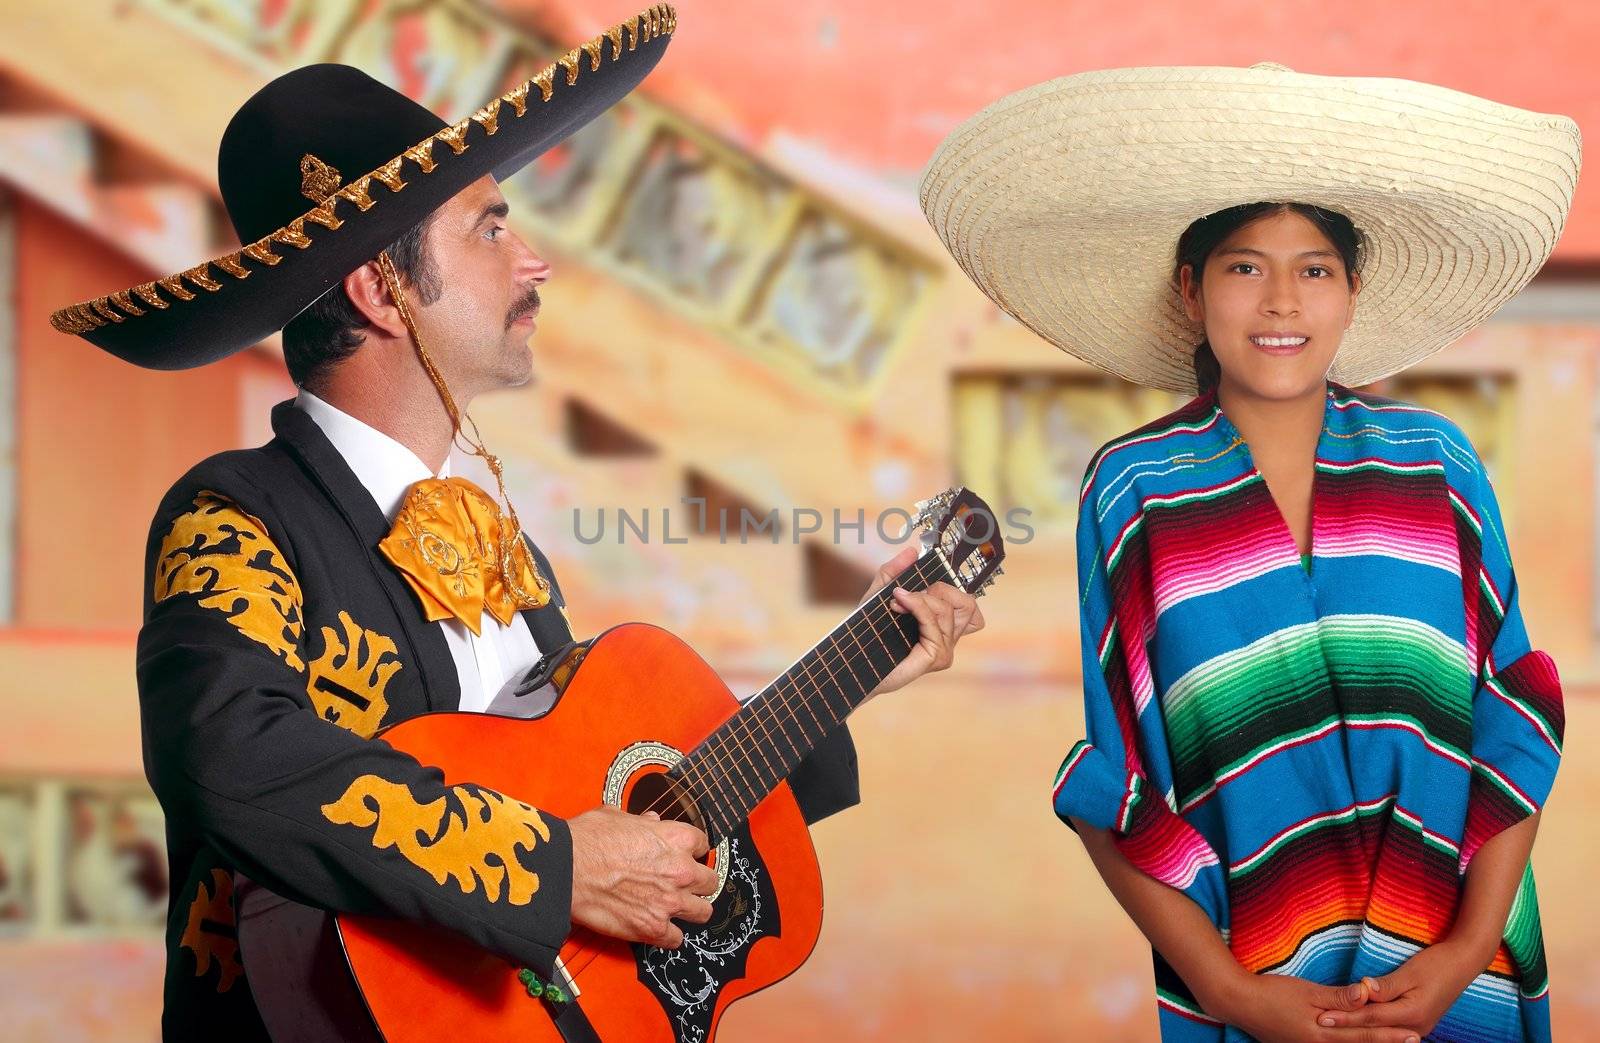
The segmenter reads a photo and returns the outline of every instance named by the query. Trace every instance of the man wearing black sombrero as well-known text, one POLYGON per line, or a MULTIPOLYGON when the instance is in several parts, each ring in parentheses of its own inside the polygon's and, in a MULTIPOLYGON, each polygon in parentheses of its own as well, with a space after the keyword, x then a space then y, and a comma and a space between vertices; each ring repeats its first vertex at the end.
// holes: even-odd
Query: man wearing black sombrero
MULTIPOLYGON (((163 1029, 167 1039, 266 1037, 234 936, 234 872, 323 909, 402 916, 460 931, 479 946, 546 972, 574 922, 617 937, 673 947, 683 939, 672 919, 705 922, 716 874, 698 863, 706 838, 690 826, 598 809, 564 821, 478 785, 444 786, 440 772, 372 737, 380 728, 432 710, 488 710, 502 685, 572 640, 559 587, 546 557, 523 536, 495 459, 462 421, 477 393, 527 382, 532 366, 527 345, 550 267, 504 226, 508 209, 496 183, 570 135, 630 91, 658 62, 676 25, 673 9, 661 5, 599 36, 453 126, 352 67, 319 64, 290 72, 264 87, 235 114, 220 143, 219 183, 242 249, 184 272, 56 312, 53 324, 139 366, 178 370, 216 361, 283 329, 284 357, 301 395, 273 409, 274 440, 258 449, 220 454, 197 465, 164 496, 151 527, 138 671, 147 774, 166 812, 172 884, 163 1029), (532 893, 495 901, 350 810, 378 785, 424 814, 499 816, 537 842, 507 848, 539 882, 532 893), (449 448, 461 436, 497 478, 499 499, 448 472, 449 448)), ((922 642, 876 691, 888 691, 948 662, 957 636, 983 625, 972 598, 941 583, 904 600, 920 624, 922 642)), ((802 809, 812 821, 857 802, 854 747, 842 729, 790 777, 802 809)), ((879 587, 915 556, 905 551, 878 574, 879 587)))

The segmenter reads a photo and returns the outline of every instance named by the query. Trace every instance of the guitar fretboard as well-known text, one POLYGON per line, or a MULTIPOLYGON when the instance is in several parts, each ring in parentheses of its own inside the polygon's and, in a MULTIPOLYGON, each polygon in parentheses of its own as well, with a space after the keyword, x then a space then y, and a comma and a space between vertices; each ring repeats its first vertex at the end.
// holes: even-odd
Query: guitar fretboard
POLYGON ((884 588, 878 591, 778 678, 751 699, 672 769, 671 773, 700 807, 713 844, 742 824, 753 809, 872 692, 917 643, 919 632, 914 616, 891 609, 894 585, 918 592, 939 581, 950 581, 937 551, 929 550, 884 588))

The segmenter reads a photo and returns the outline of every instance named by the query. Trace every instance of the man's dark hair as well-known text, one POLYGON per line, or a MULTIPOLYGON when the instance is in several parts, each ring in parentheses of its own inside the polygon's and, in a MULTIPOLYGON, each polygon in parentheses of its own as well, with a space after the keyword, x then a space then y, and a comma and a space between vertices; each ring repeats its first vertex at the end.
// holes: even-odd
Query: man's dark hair
MULTIPOLYGON (((1353 288, 1358 269, 1362 238, 1360 232, 1345 214, 1308 204, 1285 202, 1256 202, 1227 208, 1198 219, 1189 225, 1179 238, 1173 272, 1174 280, 1185 265, 1191 265, 1194 283, 1198 286, 1207 258, 1235 231, 1263 217, 1279 213, 1292 212, 1306 218, 1328 238, 1345 266, 1348 284, 1353 288)), ((1221 368, 1208 340, 1203 340, 1196 348, 1193 365, 1199 390, 1203 392, 1216 387, 1221 378, 1221 368)))
MULTIPOLYGON (((314 393, 329 370, 355 352, 364 342, 363 330, 370 325, 350 300, 341 283, 332 287, 284 327, 282 341, 286 364, 293 383, 314 393)), ((430 215, 390 245, 388 252, 397 273, 417 302, 424 305, 435 303, 442 292, 442 281, 428 246, 426 235, 434 215, 430 215)))

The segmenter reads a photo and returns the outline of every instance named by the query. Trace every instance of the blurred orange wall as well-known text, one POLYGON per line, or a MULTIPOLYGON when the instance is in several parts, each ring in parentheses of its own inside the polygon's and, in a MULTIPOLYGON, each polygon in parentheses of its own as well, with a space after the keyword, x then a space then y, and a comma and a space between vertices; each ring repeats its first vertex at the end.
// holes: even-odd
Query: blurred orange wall
POLYGON ((53 330, 47 321, 53 307, 152 278, 142 267, 19 195, 16 208, 18 462, 15 626, 32 630, 132 630, 140 616, 144 545, 149 522, 160 496, 190 465, 211 454, 241 444, 243 396, 239 390, 258 374, 282 377, 281 361, 249 351, 218 364, 174 375, 136 368, 53 330))

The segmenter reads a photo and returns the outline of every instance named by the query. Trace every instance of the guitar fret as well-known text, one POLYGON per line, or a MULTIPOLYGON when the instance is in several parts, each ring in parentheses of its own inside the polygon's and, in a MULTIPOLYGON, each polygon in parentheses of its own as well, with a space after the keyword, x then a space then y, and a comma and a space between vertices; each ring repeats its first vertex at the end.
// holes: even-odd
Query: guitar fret
MULTIPOLYGON (((860 688, 863 694, 870 692, 875 685, 863 685, 858 674, 852 666, 848 656, 840 647, 836 636, 831 635, 825 640, 835 651, 840 653, 839 659, 844 669, 849 675, 856 688, 860 688)), ((822 666, 828 670, 831 679, 835 677, 834 671, 828 667, 825 657, 822 666)))
POLYGON ((809 704, 804 699, 792 700, 789 694, 775 688, 775 694, 781 697, 783 714, 779 715, 774 710, 774 716, 779 716, 779 725, 792 748, 798 756, 803 757, 804 751, 808 750, 825 736, 826 731, 815 717, 814 713, 810 714, 816 726, 817 738, 813 739, 807 728, 804 720, 798 712, 798 708, 806 708, 809 712, 809 704), (799 743, 795 742, 794 737, 795 732, 799 737, 799 743))
POLYGON ((798 728, 798 721, 786 699, 780 705, 776 701, 765 717, 766 725, 782 737, 782 745, 775 747, 781 767, 781 777, 786 777, 799 762, 812 745, 801 727, 798 742, 790 729, 791 724, 798 728))
MULTIPOLYGON (((771 776, 770 780, 760 778, 760 772, 756 771, 758 779, 763 782, 769 782, 774 786, 783 777, 784 773, 774 768, 768 756, 763 740, 770 740, 771 736, 763 724, 762 736, 755 736, 755 726, 756 722, 753 717, 749 719, 748 737, 751 741, 750 745, 761 758, 771 776)), ((750 760, 747 750, 741 747, 741 751, 746 753, 747 760, 750 760)), ((751 759, 752 769, 756 768, 751 759)))
POLYGON ((802 697, 799 701, 801 706, 807 711, 817 728, 818 735, 817 742, 826 736, 828 730, 817 715, 815 710, 810 701, 802 697))

